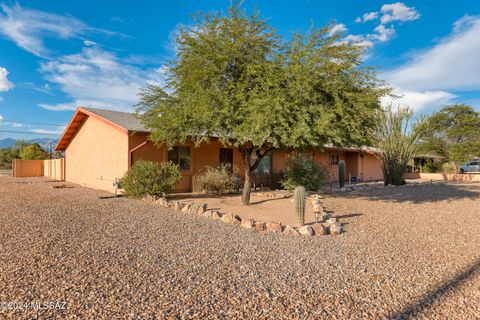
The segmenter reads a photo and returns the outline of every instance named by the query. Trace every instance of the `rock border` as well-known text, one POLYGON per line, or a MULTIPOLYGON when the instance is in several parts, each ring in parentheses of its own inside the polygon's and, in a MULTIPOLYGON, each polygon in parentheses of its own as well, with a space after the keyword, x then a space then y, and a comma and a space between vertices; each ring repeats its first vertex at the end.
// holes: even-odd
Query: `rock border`
MULTIPOLYGON (((277 222, 268 222, 256 221, 252 219, 243 219, 239 216, 231 213, 222 213, 217 210, 208 210, 208 203, 195 203, 189 204, 183 203, 177 200, 169 201, 166 198, 160 197, 145 196, 143 200, 157 204, 164 207, 170 208, 179 213, 184 214, 193 214, 225 223, 239 226, 246 229, 250 229, 264 234, 268 234, 272 233, 295 237, 300 236, 329 235, 336 235, 341 234, 344 230, 342 225, 338 222, 336 218, 331 218, 329 213, 323 207, 321 228, 315 232, 311 225, 306 225, 299 227, 294 227, 290 225, 283 225, 277 222)), ((318 202, 321 197, 317 195, 307 197, 312 201, 318 202)))

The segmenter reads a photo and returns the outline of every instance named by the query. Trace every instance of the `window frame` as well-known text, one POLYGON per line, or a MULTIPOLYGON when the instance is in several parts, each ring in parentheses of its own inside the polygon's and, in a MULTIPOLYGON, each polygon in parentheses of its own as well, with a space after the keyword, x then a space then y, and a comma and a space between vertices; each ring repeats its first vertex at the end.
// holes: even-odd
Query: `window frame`
POLYGON ((329 161, 330 165, 338 165, 340 160, 340 154, 338 153, 330 153, 329 156, 329 161), (335 158, 333 157, 336 157, 336 161, 332 160, 335 158))
POLYGON ((183 172, 192 172, 192 151, 190 146, 184 145, 180 145, 178 146, 174 146, 169 151, 167 148, 167 161, 171 161, 179 166, 180 171, 183 172), (183 169, 180 164, 181 162, 181 148, 188 149, 188 156, 189 154, 188 163, 188 169, 183 169), (169 157, 171 152, 176 149, 176 161, 171 160, 169 157))

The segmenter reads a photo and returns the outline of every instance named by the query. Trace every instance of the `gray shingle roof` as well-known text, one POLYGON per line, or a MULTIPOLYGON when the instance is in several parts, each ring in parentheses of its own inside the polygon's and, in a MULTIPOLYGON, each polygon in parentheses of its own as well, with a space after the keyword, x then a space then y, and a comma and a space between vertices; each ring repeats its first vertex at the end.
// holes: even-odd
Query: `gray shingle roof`
POLYGON ((130 131, 145 132, 150 132, 150 130, 142 124, 138 118, 132 113, 123 112, 93 108, 89 108, 83 107, 83 109, 87 110, 97 115, 118 125, 130 131))

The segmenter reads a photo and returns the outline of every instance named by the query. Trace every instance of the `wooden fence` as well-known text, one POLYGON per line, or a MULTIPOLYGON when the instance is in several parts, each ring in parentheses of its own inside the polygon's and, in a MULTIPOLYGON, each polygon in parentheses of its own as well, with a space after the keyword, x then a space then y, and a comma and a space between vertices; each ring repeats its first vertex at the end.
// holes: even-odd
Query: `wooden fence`
POLYGON ((13 177, 40 177, 42 176, 57 180, 64 180, 64 159, 40 160, 26 160, 14 159, 13 162, 13 177))

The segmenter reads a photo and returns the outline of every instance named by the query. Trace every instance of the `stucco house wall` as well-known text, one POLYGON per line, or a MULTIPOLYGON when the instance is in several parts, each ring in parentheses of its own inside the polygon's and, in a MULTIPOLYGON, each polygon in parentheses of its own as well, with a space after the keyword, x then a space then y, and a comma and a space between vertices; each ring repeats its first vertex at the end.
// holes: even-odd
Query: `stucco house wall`
POLYGON ((71 182, 97 189, 113 191, 113 184, 116 178, 121 178, 128 169, 128 136, 96 118, 92 117, 88 117, 84 122, 71 141, 65 151, 65 180, 71 182))

